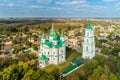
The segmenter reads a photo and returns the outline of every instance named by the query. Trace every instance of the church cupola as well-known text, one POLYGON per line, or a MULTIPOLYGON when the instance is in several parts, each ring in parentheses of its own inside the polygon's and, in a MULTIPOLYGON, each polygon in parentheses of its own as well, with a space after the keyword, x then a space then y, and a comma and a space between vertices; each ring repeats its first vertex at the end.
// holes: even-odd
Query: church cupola
POLYGON ((53 40, 54 45, 57 45, 57 41, 58 41, 57 37, 54 37, 53 40))
POLYGON ((48 58, 43 54, 42 54, 39 59, 39 66, 41 67, 45 67, 49 64, 47 62, 48 58))
POLYGON ((44 43, 45 43, 46 37, 44 34, 44 33, 43 31, 41 38, 41 42, 44 43))
POLYGON ((62 32, 60 36, 60 40, 63 41, 64 41, 64 33, 62 32))
POLYGON ((89 24, 88 25, 86 29, 91 30, 93 30, 92 26, 89 24))
POLYGON ((52 26, 49 36, 49 40, 52 41, 53 41, 53 38, 56 37, 56 32, 55 34, 53 23, 52 26))

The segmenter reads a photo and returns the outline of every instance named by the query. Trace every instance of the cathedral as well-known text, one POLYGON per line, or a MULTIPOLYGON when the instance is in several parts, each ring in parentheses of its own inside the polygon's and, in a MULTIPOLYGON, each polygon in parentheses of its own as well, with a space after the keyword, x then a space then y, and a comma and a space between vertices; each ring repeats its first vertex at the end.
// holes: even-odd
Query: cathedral
MULTIPOLYGON (((38 50, 39 56, 39 67, 45 67, 50 64, 58 64, 66 61, 66 44, 64 38, 64 36, 63 31, 61 34, 59 39, 56 35, 56 32, 55 32, 53 27, 52 26, 48 39, 44 34, 44 32, 41 37, 41 42, 38 50)), ((95 49, 94 34, 94 30, 90 24, 86 27, 85 31, 84 40, 85 41, 81 44, 83 44, 82 53, 82 58, 85 59, 92 59, 95 55, 95 49)))
POLYGON ((82 54, 82 58, 87 59, 85 58, 92 59, 95 55, 95 48, 94 35, 94 31, 91 25, 90 24, 86 27, 85 32, 83 46, 82 54))
POLYGON ((63 32, 61 33, 60 38, 57 38, 56 33, 54 30, 53 26, 51 30, 48 39, 44 34, 44 32, 41 37, 41 41, 38 52, 39 54, 39 67, 45 67, 50 64, 58 64, 66 61, 66 46, 64 38, 64 36, 63 32))

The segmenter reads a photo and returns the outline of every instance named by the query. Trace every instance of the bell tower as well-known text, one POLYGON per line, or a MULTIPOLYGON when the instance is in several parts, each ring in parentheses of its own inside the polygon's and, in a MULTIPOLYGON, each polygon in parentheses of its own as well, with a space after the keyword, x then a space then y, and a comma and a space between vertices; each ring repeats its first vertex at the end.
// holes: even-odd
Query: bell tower
POLYGON ((89 23, 85 30, 85 33, 83 45, 82 58, 87 59, 85 58, 92 59, 95 55, 95 48, 94 35, 94 31, 91 25, 89 23))

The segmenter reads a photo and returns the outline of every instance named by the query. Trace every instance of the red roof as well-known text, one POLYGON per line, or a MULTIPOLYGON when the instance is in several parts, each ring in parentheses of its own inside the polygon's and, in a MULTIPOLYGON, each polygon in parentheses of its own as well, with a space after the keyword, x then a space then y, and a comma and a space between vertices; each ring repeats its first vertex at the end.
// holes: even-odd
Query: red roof
POLYGON ((11 44, 7 44, 4 46, 4 50, 9 50, 13 48, 11 44))

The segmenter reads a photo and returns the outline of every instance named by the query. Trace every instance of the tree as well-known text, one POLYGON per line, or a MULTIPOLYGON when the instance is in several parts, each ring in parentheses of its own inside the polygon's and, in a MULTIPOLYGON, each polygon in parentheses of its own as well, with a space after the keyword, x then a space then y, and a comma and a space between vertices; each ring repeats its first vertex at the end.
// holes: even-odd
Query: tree
POLYGON ((84 63, 84 70, 86 75, 88 76, 93 73, 93 71, 99 64, 99 62, 95 59, 91 60, 89 60, 84 63))
POLYGON ((120 46, 116 45, 115 45, 111 52, 113 55, 118 56, 118 52, 120 52, 120 46))
POLYGON ((2 75, 3 77, 3 72, 0 71, 0 80, 3 80, 2 75))
POLYGON ((94 57, 95 61, 96 59, 101 66, 102 63, 103 65, 106 60, 104 56, 102 55, 97 55, 94 57))
POLYGON ((35 76, 34 77, 35 71, 31 69, 24 75, 25 76, 21 79, 24 80, 37 80, 35 76))
POLYGON ((80 80, 79 77, 75 76, 70 79, 72 80, 80 80))
POLYGON ((2 76, 3 80, 18 80, 18 76, 17 69, 16 65, 13 65, 9 66, 9 67, 4 69, 3 71, 3 75, 2 76))
POLYGON ((107 77, 107 75, 106 74, 102 74, 100 80, 108 80, 107 77))
POLYGON ((106 47, 102 49, 101 53, 108 55, 110 52, 109 48, 107 47, 106 47))
POLYGON ((118 62, 117 65, 118 72, 120 73, 120 62, 118 62))
POLYGON ((115 74, 111 73, 110 74, 108 77, 108 80, 117 80, 117 78, 115 74))
POLYGON ((95 69, 94 70, 94 71, 92 75, 92 80, 100 80, 100 78, 103 72, 103 68, 100 66, 99 66, 95 69))

